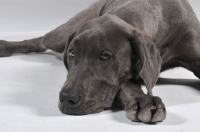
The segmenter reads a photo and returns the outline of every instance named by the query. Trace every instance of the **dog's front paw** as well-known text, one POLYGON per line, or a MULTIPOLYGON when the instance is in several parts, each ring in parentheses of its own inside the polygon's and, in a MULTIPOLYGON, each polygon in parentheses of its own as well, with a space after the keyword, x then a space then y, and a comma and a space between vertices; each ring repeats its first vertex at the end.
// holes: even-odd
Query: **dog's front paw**
POLYGON ((133 121, 140 122, 140 121, 146 123, 153 123, 160 122, 164 120, 165 120, 166 116, 166 111, 165 106, 162 101, 159 97, 154 97, 146 96, 144 97, 140 97, 133 101, 128 103, 126 107, 126 112, 127 118, 133 121))

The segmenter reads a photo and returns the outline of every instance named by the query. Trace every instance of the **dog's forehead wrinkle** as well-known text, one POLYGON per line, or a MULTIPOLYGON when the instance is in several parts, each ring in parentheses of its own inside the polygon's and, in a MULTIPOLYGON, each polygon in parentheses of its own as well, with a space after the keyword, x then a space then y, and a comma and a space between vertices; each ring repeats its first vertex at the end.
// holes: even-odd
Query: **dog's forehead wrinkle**
POLYGON ((84 46, 84 49, 96 49, 100 48, 97 46, 101 46, 101 44, 103 40, 103 38, 104 38, 102 34, 103 34, 101 30, 99 29, 94 28, 96 29, 87 30, 83 32, 76 37, 77 42, 77 46, 78 45, 82 47, 84 46))
POLYGON ((99 26, 93 26, 95 27, 91 27, 80 32, 79 33, 77 36, 77 38, 82 38, 83 36, 86 37, 84 36, 91 37, 95 35, 98 34, 98 35, 103 34, 102 28, 99 26))
MULTIPOLYGON (((100 53, 104 50, 109 50, 113 53, 115 54, 120 48, 122 43, 123 45, 123 42, 120 43, 120 40, 116 39, 113 36, 113 40, 112 38, 108 40, 104 39, 100 39, 102 38, 102 36, 97 34, 98 35, 93 36, 87 40, 86 40, 80 44, 75 45, 74 47, 78 47, 78 49, 76 49, 79 55, 79 60, 82 60, 86 58, 89 60, 95 61, 99 59, 100 57, 100 53)), ((83 39, 82 37, 81 39, 83 39)))

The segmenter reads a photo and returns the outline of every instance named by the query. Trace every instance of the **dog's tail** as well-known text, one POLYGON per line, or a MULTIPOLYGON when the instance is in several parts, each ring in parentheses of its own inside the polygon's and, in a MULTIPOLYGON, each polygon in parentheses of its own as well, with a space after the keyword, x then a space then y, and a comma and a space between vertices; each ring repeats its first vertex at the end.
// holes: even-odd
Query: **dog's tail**
POLYGON ((40 37, 38 38, 27 40, 16 42, 10 42, 2 40, 0 40, 0 57, 7 57, 13 55, 11 54, 21 53, 25 53, 38 52, 42 52, 46 51, 46 49, 42 47, 42 38, 44 37, 40 37))

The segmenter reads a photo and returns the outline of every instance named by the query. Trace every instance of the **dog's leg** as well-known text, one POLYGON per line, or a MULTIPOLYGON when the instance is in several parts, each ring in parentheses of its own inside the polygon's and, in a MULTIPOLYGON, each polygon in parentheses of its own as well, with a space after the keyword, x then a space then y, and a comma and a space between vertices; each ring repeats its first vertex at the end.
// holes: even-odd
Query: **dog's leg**
POLYGON ((130 80, 121 86, 121 87, 117 94, 116 99, 118 104, 125 109, 128 120, 129 119, 133 121, 140 121, 146 123, 154 123, 163 121, 166 117, 166 113, 165 106, 162 101, 159 97, 152 97, 145 94, 143 92, 139 84, 132 80, 130 80))
POLYGON ((195 33, 196 34, 190 34, 191 37, 192 35, 191 39, 187 39, 188 38, 190 37, 186 37, 185 38, 189 41, 186 41, 184 38, 184 42, 187 43, 182 46, 184 46, 182 50, 181 49, 181 54, 179 58, 177 59, 183 67, 193 72, 195 75, 196 76, 200 79, 200 32, 199 35, 197 30, 195 33))
POLYGON ((1 40, 0 41, 0 57, 6 57, 16 53, 24 53, 39 52, 43 52, 47 50, 41 46, 41 42, 42 38, 41 36, 40 38, 38 38, 30 40, 26 40, 19 42, 9 42, 1 40))
POLYGON ((195 76, 199 78, 200 80, 200 62, 199 64, 200 60, 199 62, 195 62, 197 63, 193 62, 188 63, 190 62, 185 63, 187 62, 182 62, 183 67, 184 67, 189 70, 193 72, 195 76))
POLYGON ((200 64, 195 64, 191 62, 192 63, 186 63, 182 62, 184 68, 188 69, 189 70, 194 73, 194 75, 200 79, 200 64))

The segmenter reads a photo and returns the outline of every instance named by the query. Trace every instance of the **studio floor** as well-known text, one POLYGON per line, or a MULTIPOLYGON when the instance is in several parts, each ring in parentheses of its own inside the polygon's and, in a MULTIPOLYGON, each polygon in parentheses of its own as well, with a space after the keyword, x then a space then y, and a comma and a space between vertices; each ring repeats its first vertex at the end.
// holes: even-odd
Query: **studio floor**
MULTIPOLYGON (((58 109, 58 94, 65 80, 66 80, 67 72, 61 59, 62 59, 61 54, 57 54, 51 51, 48 51, 44 53, 34 54, 34 53, 26 55, 22 54, 15 55, 11 57, 0 58, 0 132, 64 132, 135 132, 157 132, 155 131, 164 132, 199 132, 200 128, 199 122, 200 118, 200 80, 195 77, 191 72, 181 68, 170 70, 161 74, 157 86, 154 87, 153 91, 155 96, 160 96, 165 104, 167 109, 167 119, 163 122, 153 125, 132 122, 127 119, 124 111, 110 110, 97 114, 82 116, 77 116, 63 115, 58 109)), ((33 38, 43 34, 46 32, 27 32, 23 33, 8 33, 0 34, 1 39, 20 40, 23 38, 33 38)), ((143 88, 145 90, 144 85, 143 88)))

